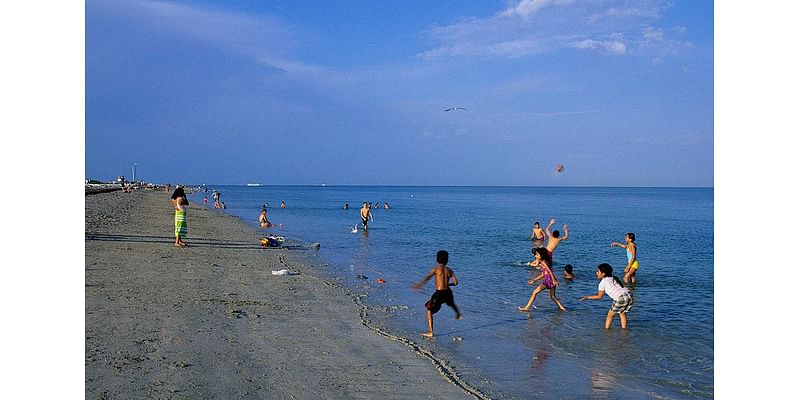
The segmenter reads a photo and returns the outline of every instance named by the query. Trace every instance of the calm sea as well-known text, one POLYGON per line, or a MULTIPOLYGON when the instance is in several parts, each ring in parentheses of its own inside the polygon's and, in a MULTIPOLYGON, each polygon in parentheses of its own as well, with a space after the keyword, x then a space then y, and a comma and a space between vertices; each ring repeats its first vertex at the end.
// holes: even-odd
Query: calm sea
MULTIPOLYGON (((408 337, 451 363, 467 382, 495 398, 712 398, 714 393, 713 290, 713 188, 475 187, 297 186, 207 186, 221 191, 228 212, 255 225, 262 205, 269 202, 268 219, 284 226, 267 230, 305 243, 320 242, 318 255, 326 273, 342 278, 349 286, 369 293, 368 304, 389 310, 386 326, 392 333, 408 337), (531 228, 537 220, 544 229, 550 218, 556 218, 555 230, 569 224, 569 237, 554 253, 554 272, 562 276, 565 263, 573 264, 578 280, 560 285, 556 294, 569 311, 560 313, 545 291, 536 300, 536 309, 529 315, 515 310, 527 301, 533 288, 526 283, 535 273, 524 264, 531 259, 531 228), (608 261, 620 278, 626 262, 625 250, 609 247, 612 241, 623 242, 625 232, 635 232, 640 265, 627 332, 620 329, 617 318, 611 330, 602 328, 611 300, 577 302, 577 297, 597 293, 596 265, 608 261), (451 309, 444 307, 433 319, 437 338, 431 341, 418 335, 426 329, 424 304, 434 290, 432 281, 421 291, 408 288, 435 265, 435 252, 445 248, 460 283, 453 293, 466 319, 455 322, 451 309), (353 226, 360 223, 359 211, 362 201, 380 203, 368 232, 351 233, 353 226), (380 277, 386 284, 374 283, 380 277)), ((202 204, 202 194, 194 194, 193 201, 202 204)))

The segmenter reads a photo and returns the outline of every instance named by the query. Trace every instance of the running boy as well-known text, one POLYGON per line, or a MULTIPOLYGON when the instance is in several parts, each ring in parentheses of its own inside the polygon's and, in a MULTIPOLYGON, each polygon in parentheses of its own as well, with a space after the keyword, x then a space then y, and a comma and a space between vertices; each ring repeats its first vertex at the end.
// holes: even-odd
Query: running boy
POLYGON ((635 285, 636 281, 635 275, 637 270, 639 269, 639 264, 637 258, 637 248, 635 242, 635 237, 634 233, 630 232, 624 236, 625 243, 614 242, 610 243, 612 247, 620 247, 626 250, 626 253, 628 262, 624 270, 625 275, 622 280, 626 283, 630 282, 631 284, 635 285))
POLYGON ((433 326, 433 314, 437 313, 443 304, 446 304, 455 310, 457 320, 464 319, 454 301, 452 292, 448 286, 458 286, 458 281, 451 268, 446 266, 449 258, 448 252, 444 250, 439 250, 436 255, 437 265, 419 282, 411 286, 416 289, 422 288, 421 287, 434 276, 436 289, 430 299, 425 305, 427 312, 428 332, 422 334, 422 336, 429 337, 434 337, 433 326))

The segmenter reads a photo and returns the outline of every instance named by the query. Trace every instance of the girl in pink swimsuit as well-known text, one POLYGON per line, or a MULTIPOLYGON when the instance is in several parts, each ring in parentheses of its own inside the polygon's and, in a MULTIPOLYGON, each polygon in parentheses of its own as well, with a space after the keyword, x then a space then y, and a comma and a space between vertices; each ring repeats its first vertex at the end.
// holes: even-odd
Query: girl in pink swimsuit
POLYGON ((541 273, 536 277, 528 281, 528 284, 531 285, 539 280, 543 281, 533 291, 527 304, 523 307, 518 307, 519 311, 528 312, 533 305, 538 293, 548 288, 551 298, 561 311, 567 311, 561 302, 556 298, 556 286, 559 284, 550 267, 552 264, 552 260, 548 251, 544 248, 536 248, 531 250, 535 259, 528 265, 535 267, 540 267, 541 273))

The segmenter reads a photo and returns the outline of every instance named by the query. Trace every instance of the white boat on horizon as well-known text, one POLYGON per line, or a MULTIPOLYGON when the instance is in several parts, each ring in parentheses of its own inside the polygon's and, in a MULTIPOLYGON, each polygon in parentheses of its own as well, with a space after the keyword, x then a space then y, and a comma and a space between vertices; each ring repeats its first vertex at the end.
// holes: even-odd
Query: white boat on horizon
POLYGON ((255 187, 264 186, 260 183, 247 183, 246 186, 251 187, 255 187))

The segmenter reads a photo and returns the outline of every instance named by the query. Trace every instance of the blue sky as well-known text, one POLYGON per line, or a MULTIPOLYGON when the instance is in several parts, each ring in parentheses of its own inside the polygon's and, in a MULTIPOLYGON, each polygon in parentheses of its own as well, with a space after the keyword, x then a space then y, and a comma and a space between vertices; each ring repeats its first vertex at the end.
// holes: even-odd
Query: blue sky
POLYGON ((138 178, 153 182, 199 184, 241 184, 253 181, 268 184, 477 185, 714 186, 714 9, 711 1, 461 1, 347 2, 247 1, 88 1, 85 10, 85 173, 88 178, 110 180, 121 174, 129 178, 136 162, 138 178), (555 171, 557 163, 566 166, 562 174, 555 171), (467 110, 443 111, 457 105, 467 110))

